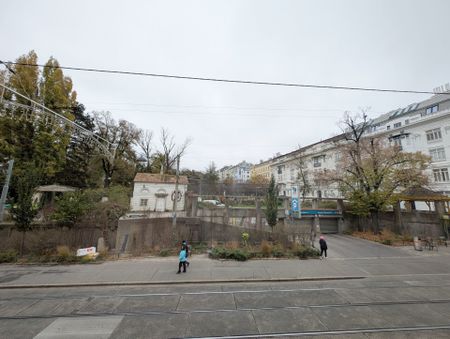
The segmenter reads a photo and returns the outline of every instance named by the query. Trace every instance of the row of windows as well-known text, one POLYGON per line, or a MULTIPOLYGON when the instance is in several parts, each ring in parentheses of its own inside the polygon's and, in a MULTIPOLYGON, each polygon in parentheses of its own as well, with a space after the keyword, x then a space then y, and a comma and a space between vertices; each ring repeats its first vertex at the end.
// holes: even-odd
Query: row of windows
MULTIPOLYGON (((435 113, 439 111, 439 105, 435 105, 430 107, 429 107, 422 113, 421 114, 422 117, 425 116, 435 113)), ((400 128, 402 125, 401 121, 396 123, 394 123, 393 128, 400 128)), ((408 125, 410 121, 408 119, 405 120, 405 125, 408 125)), ((373 126, 374 127, 370 130, 372 131, 375 131, 377 126, 373 126)), ((390 130, 392 126, 388 125, 387 125, 387 130, 390 130)))
POLYGON ((434 181, 437 182, 448 182, 450 181, 449 177, 448 168, 442 168, 438 169, 433 169, 434 181))
POLYGON ((438 112, 439 108, 439 106, 437 105, 433 105, 435 106, 428 107, 425 112, 420 115, 424 116, 438 112))

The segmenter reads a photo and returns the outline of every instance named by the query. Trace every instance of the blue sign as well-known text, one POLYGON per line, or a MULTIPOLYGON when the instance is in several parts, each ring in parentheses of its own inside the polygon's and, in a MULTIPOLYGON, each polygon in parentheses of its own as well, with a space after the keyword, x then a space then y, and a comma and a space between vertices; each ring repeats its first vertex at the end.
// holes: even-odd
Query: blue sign
POLYGON ((298 198, 292 198, 291 204, 291 208, 293 212, 298 212, 299 210, 299 203, 298 198))
POLYGON ((302 210, 301 213, 303 215, 338 215, 340 211, 336 210, 316 210, 310 209, 312 210, 302 210))

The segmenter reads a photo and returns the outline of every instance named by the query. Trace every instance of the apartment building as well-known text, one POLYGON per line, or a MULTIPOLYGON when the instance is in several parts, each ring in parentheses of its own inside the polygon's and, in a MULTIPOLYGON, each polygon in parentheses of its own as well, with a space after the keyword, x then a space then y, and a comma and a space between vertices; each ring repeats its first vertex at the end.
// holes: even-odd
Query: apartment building
MULTIPOLYGON (((449 174, 450 158, 450 91, 441 94, 437 94, 428 99, 418 103, 413 103, 405 107, 391 111, 371 120, 366 136, 374 135, 384 136, 391 142, 400 146, 405 152, 421 152, 430 156, 432 160, 427 172, 430 178, 429 187, 435 191, 450 195, 450 178, 449 174)), ((273 159, 270 165, 271 171, 278 185, 280 195, 291 196, 292 186, 303 186, 299 173, 302 171, 307 174, 310 188, 307 196, 324 197, 338 197, 339 193, 336 187, 323 186, 319 183, 314 181, 314 172, 323 169, 335 169, 336 163, 339 159, 338 145, 344 141, 344 134, 336 136, 280 156, 273 159)))
POLYGON ((270 180, 272 172, 271 169, 272 159, 268 159, 270 160, 264 161, 261 160, 259 164, 256 164, 251 167, 250 174, 250 178, 255 177, 261 177, 270 180))
POLYGON ((234 182, 238 183, 242 183, 247 182, 250 178, 250 172, 253 165, 252 164, 245 161, 243 161, 238 164, 233 166, 226 166, 222 168, 218 171, 220 181, 223 181, 228 178, 232 179, 234 182))

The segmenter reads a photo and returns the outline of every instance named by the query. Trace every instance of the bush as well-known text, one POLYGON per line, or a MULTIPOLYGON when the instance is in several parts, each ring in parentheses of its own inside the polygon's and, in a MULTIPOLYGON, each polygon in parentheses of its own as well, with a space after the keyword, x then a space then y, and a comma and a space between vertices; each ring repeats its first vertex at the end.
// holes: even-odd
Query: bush
POLYGON ((56 253, 57 251, 57 255, 61 256, 66 257, 70 256, 70 251, 69 247, 64 245, 65 246, 57 246, 56 253))
POLYGON ((4 252, 0 252, 0 263, 12 263, 17 261, 17 255, 18 255, 16 251, 10 250, 11 251, 4 252))
POLYGON ((267 241, 263 240, 261 244, 261 251, 263 256, 266 257, 270 257, 272 253, 272 244, 267 241))
POLYGON ((54 212, 51 216, 51 218, 60 224, 66 226, 72 226, 91 210, 93 205, 93 201, 90 198, 89 194, 79 191, 74 192, 70 192, 64 193, 61 197, 56 199, 56 208, 54 212))
POLYGON ((170 256, 171 252, 171 250, 169 249, 163 249, 159 251, 159 256, 164 257, 170 256))
POLYGON ((286 257, 286 252, 284 248, 280 245, 278 244, 274 246, 273 247, 272 252, 272 256, 276 258, 286 257))
POLYGON ((320 256, 320 254, 319 250, 315 249, 315 248, 303 246, 300 246, 293 250, 294 255, 299 257, 301 259, 305 259, 311 257, 316 257, 320 256))
POLYGON ((392 240, 390 239, 386 239, 382 241, 382 244, 391 246, 392 244, 392 240))
POLYGON ((250 253, 244 250, 240 249, 228 249, 221 247, 217 247, 212 249, 209 255, 211 258, 216 259, 228 259, 240 261, 244 261, 248 260, 251 256, 250 253))

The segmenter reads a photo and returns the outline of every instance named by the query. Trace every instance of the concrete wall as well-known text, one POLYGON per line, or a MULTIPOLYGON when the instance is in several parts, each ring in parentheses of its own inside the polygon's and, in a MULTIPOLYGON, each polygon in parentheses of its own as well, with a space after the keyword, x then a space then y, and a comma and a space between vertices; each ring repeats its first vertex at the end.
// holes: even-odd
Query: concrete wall
MULTIPOLYGON (((402 217, 402 225, 400 229, 396 222, 395 212, 388 211, 386 212, 380 213, 380 227, 396 232, 399 232, 413 236, 426 237, 431 237, 436 238, 444 235, 441 220, 435 212, 420 211, 404 212, 401 213, 402 217)), ((344 216, 344 221, 346 229, 354 230, 358 229, 358 225, 362 229, 368 230, 370 225, 370 220, 366 218, 362 218, 346 213, 344 216)))
POLYGON ((156 246, 163 248, 167 248, 176 246, 184 239, 192 243, 206 242, 210 245, 214 243, 222 243, 230 241, 240 241, 242 232, 247 231, 250 235, 249 239, 250 243, 258 243, 264 240, 270 239, 284 243, 289 243, 288 236, 283 234, 267 232, 243 227, 237 227, 228 225, 209 222, 198 218, 178 218, 174 236, 172 233, 172 220, 168 218, 157 219, 153 218, 150 219, 120 220, 117 232, 116 250, 120 252, 130 252, 141 253, 147 251, 156 246))

